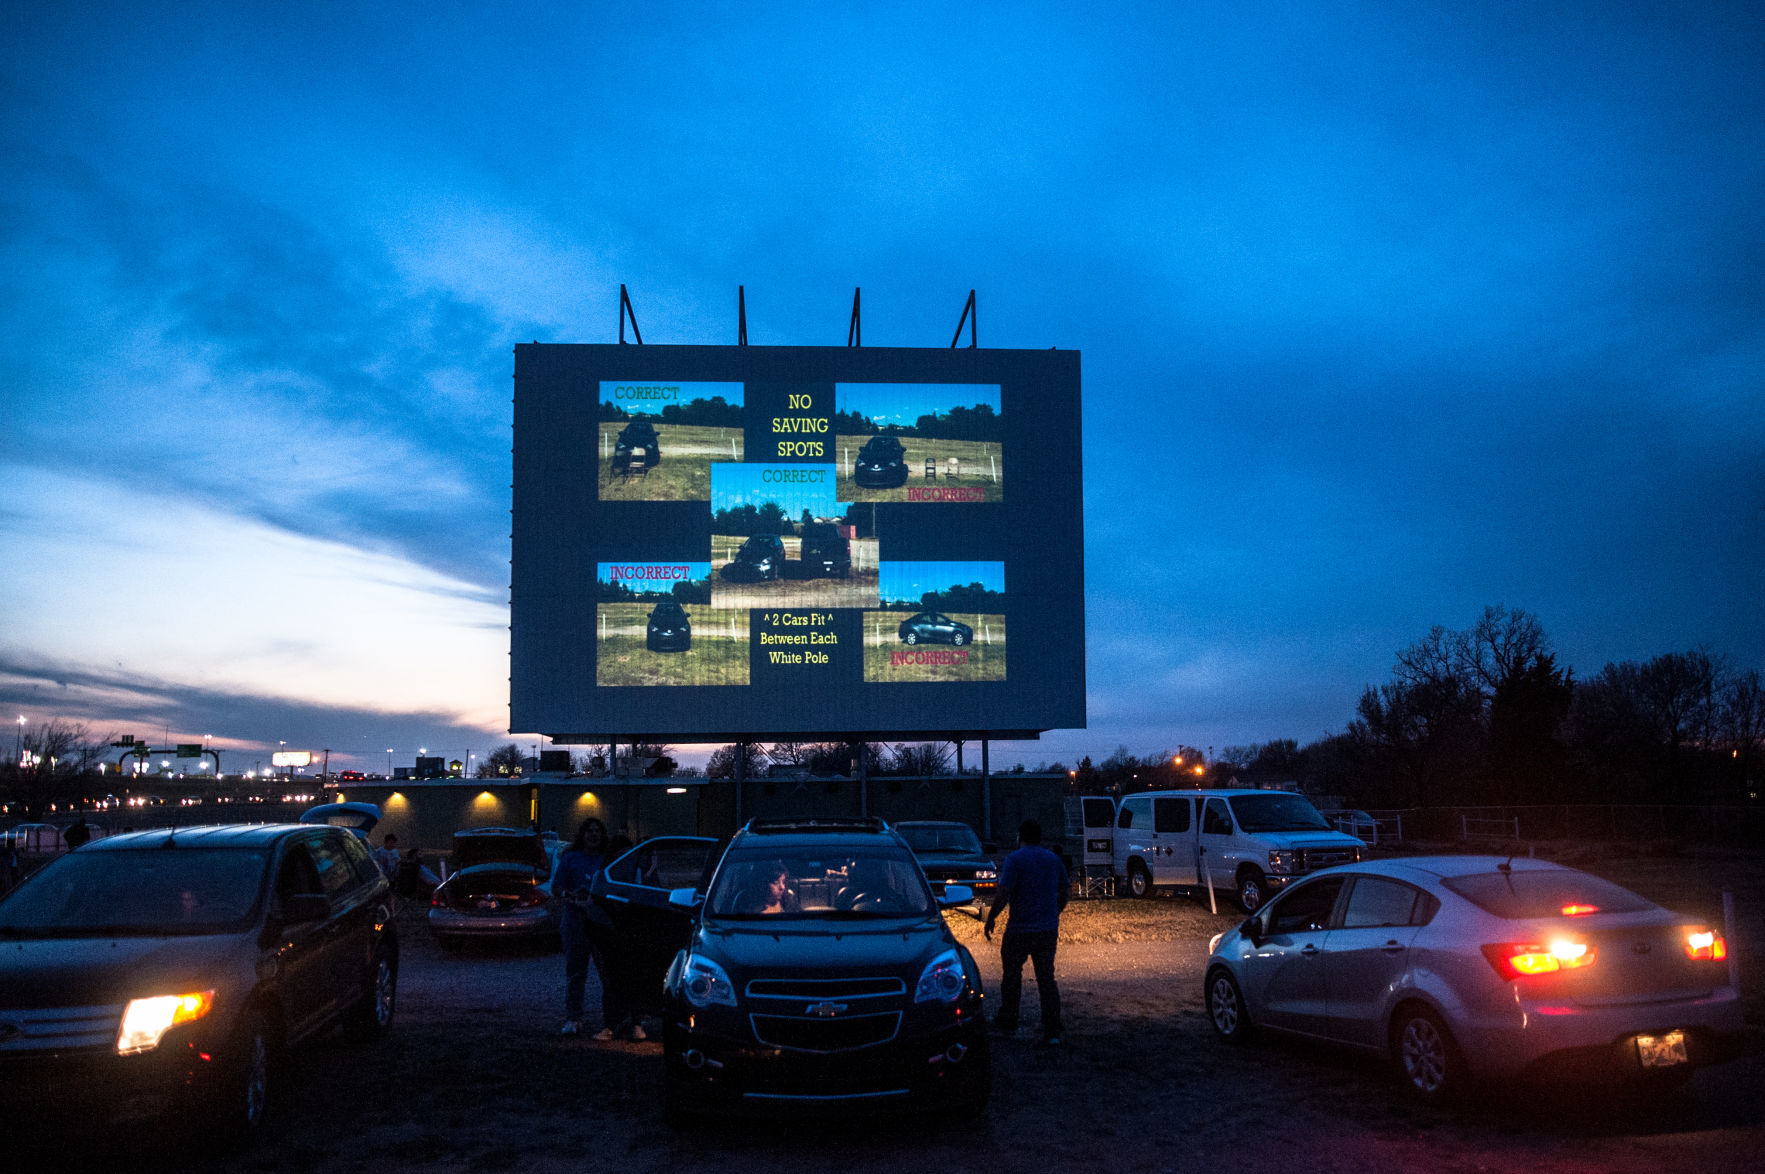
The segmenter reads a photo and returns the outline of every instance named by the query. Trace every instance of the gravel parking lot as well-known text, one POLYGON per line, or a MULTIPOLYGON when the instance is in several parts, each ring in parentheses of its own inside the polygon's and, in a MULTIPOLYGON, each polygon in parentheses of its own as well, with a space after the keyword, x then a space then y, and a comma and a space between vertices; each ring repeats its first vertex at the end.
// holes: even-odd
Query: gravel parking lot
MULTIPOLYGON (((1375 1059, 1279 1041, 1237 1050, 1216 1044, 1203 1014, 1199 988, 1208 939, 1238 919, 1229 907, 1211 915, 1204 898, 1163 897, 1149 901, 1085 900, 1068 908, 1058 960, 1069 1033, 1060 1049, 1042 1047, 1031 1030, 996 1047, 994 1104, 978 1122, 931 1119, 670 1131, 659 1115, 660 1045, 559 1037, 562 959, 558 954, 487 949, 452 956, 432 945, 416 906, 400 914, 405 947, 398 1023, 387 1042, 360 1049, 329 1039, 290 1058, 266 1136, 244 1153, 206 1163, 141 1142, 107 1157, 138 1167, 275 1171, 550 1171, 603 1169, 772 1174, 845 1168, 879 1171, 1069 1169, 1110 1172, 1423 1169, 1441 1171, 1753 1171, 1765 1152, 1765 1058, 1756 1044, 1742 1060, 1697 1074, 1689 1086, 1664 1098, 1581 1088, 1497 1089, 1461 1106, 1427 1109, 1410 1103, 1375 1059)), ((1597 869, 1690 910, 1675 885, 1703 894, 1691 862, 1638 861, 1597 869)), ((952 911, 950 922, 981 960, 990 993, 997 990, 997 956, 972 916, 952 911)), ((1745 948, 1749 976, 1760 969, 1756 934, 1745 948)), ((1034 983, 1026 974, 1026 1021, 1034 1022, 1034 983)))

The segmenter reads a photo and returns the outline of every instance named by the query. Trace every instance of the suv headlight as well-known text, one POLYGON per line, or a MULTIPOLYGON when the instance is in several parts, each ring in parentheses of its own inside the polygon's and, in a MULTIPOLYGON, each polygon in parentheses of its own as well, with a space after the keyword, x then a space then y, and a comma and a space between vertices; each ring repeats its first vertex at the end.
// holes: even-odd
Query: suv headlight
POLYGON ((992 868, 982 868, 976 870, 974 874, 974 879, 991 881, 997 879, 997 871, 992 868))
POLYGON ((966 983, 966 978, 961 961, 956 951, 952 949, 941 953, 927 964, 917 983, 915 997, 915 1003, 930 1002, 953 1003, 962 993, 966 983))
POLYGON ((149 1051, 157 1047, 166 1031, 177 1025, 205 1017, 212 1008, 215 990, 130 1000, 123 1015, 116 1047, 119 1055, 129 1055, 149 1051))
POLYGON ((688 958, 682 977, 682 989, 688 1002, 696 1007, 703 1008, 716 1004, 735 1006, 736 1000, 733 985, 722 967, 708 959, 696 955, 688 958))
POLYGON ((1268 855, 1268 863, 1270 872, 1289 873, 1295 871, 1296 852, 1292 850, 1269 850, 1268 855))

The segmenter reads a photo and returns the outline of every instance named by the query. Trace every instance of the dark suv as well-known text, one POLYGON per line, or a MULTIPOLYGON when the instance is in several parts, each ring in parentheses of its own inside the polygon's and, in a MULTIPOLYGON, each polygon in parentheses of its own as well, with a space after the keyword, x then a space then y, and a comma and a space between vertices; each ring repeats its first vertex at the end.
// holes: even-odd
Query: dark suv
POLYGON ((393 1017, 399 954, 389 885, 361 840, 339 826, 233 825, 136 832, 105 837, 49 863, 0 902, 0 1112, 9 1121, 38 1120, 45 1109, 69 1112, 80 1122, 167 1113, 176 1121, 199 1119, 226 1137, 248 1134, 261 1123, 279 1050, 339 1023, 360 1040, 380 1037, 393 1017))
POLYGON ((782 541, 777 535, 755 535, 747 539, 729 562, 721 570, 722 577, 733 582, 745 582, 778 579, 783 572, 785 557, 782 541))
POLYGON ((661 452, 655 427, 649 420, 635 419, 626 425, 618 435, 611 460, 612 471, 617 474, 629 474, 635 472, 644 472, 660 463, 661 452))
POLYGON ((804 576, 808 578, 817 576, 849 578, 852 564, 849 540, 842 534, 839 525, 828 521, 814 521, 803 524, 800 530, 801 540, 800 559, 804 576))
POLYGON ((646 648, 650 651, 687 651, 691 649, 692 631, 689 615, 679 603, 671 600, 665 600, 658 603, 649 615, 646 632, 646 648))
POLYGON ((853 469, 853 481, 857 486, 867 488, 895 488, 904 484, 908 478, 908 465, 904 450, 899 440, 892 436, 878 435, 870 438, 857 454, 853 469))
POLYGON ((664 1106, 672 1121, 701 1114, 924 1106, 974 1113, 985 1107, 991 1081, 979 970, 969 952, 956 942, 942 919, 940 905, 966 903, 973 894, 954 884, 937 900, 907 844, 880 819, 751 821, 730 841, 706 889, 676 889, 670 904, 698 912, 685 947, 675 958, 665 979, 664 1106))

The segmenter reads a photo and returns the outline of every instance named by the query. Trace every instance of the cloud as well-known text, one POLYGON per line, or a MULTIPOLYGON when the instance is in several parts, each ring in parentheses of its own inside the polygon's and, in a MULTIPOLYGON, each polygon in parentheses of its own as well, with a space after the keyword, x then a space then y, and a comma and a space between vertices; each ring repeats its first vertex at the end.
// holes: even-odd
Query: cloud
POLYGON ((428 713, 489 732, 506 727, 507 610, 491 592, 390 554, 298 534, 199 503, 120 487, 114 483, 7 463, 0 470, 11 491, 0 524, 0 543, 9 554, 0 567, 0 590, 10 612, 0 643, 0 656, 14 663, 56 665, 69 672, 100 672, 126 662, 132 673, 215 691, 382 713, 428 713))

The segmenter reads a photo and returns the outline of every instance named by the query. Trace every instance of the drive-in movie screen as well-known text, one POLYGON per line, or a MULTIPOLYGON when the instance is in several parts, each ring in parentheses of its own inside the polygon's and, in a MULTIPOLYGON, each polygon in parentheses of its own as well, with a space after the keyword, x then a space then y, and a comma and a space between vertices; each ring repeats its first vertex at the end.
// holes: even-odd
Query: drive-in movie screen
POLYGON ((516 346, 510 728, 542 732, 561 742, 627 734, 705 740, 837 731, 881 737, 960 733, 1023 737, 1084 724, 1084 618, 1079 355, 1075 351, 539 344, 516 346))

